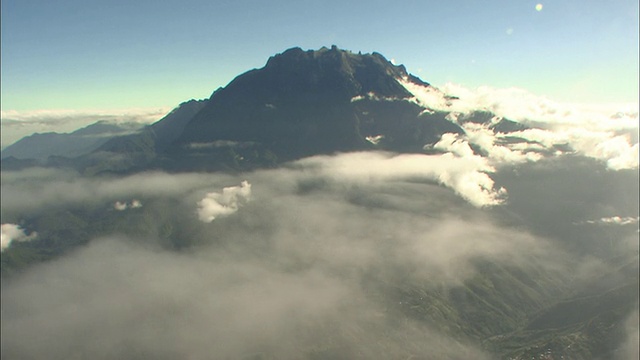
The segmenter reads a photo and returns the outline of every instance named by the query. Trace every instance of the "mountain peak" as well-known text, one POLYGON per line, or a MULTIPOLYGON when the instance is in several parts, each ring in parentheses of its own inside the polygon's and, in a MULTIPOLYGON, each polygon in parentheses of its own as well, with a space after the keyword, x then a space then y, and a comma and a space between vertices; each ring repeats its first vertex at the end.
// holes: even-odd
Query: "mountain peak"
POLYGON ((304 50, 299 47, 290 48, 269 58, 264 67, 250 70, 238 76, 227 85, 214 91, 209 99, 202 101, 191 100, 183 103, 164 118, 135 135, 113 139, 99 148, 97 157, 84 159, 92 172, 109 171, 125 171, 158 166, 169 169, 209 170, 214 169, 248 169, 258 166, 267 166, 308 156, 354 151, 379 150, 399 152, 424 152, 424 146, 438 142, 444 133, 465 133, 460 126, 447 120, 446 113, 427 111, 415 101, 415 96, 404 86, 408 82, 427 87, 431 85, 406 72, 405 66, 394 64, 379 53, 356 53, 333 46, 313 50, 304 50), (106 165, 100 160, 104 153, 115 153, 123 159, 106 165))
POLYGON ((293 159, 316 154, 370 149, 373 143, 368 138, 385 139, 374 143, 375 148, 402 151, 421 151, 423 144, 437 140, 442 132, 461 132, 459 128, 438 115, 426 122, 422 115, 423 109, 412 101, 413 96, 399 80, 409 81, 424 86, 431 85, 407 73, 405 66, 393 64, 379 53, 356 53, 333 46, 306 51, 299 47, 293 47, 271 57, 263 68, 251 70, 238 76, 225 87, 217 90, 206 105, 185 127, 184 131, 176 140, 174 149, 194 149, 193 144, 198 144, 198 154, 202 157, 202 144, 213 144, 220 140, 241 144, 260 144, 267 147, 281 159, 293 159))
POLYGON ((384 96, 396 96, 401 94, 405 97, 404 89, 399 87, 394 80, 380 88, 374 85, 384 85, 382 79, 392 80, 410 77, 423 85, 429 84, 409 75, 403 65, 395 65, 379 53, 354 53, 348 50, 343 50, 332 44, 330 49, 323 47, 317 50, 304 50, 299 47, 291 48, 270 58, 263 69, 281 74, 291 72, 298 76, 305 74, 311 79, 330 76, 345 77, 356 86, 353 90, 352 96, 362 95, 371 92, 384 96))

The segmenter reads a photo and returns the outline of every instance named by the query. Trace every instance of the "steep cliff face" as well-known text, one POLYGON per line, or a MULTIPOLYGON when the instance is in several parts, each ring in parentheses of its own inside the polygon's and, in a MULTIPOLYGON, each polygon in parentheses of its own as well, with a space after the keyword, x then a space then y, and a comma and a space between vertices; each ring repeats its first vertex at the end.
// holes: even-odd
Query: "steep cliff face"
POLYGON ((175 144, 178 148, 187 149, 193 144, 205 144, 223 140, 235 143, 256 143, 269 148, 281 159, 291 159, 316 154, 377 148, 400 151, 418 151, 427 143, 436 141, 443 132, 462 132, 460 128, 444 119, 444 114, 422 114, 424 109, 411 102, 412 96, 397 80, 404 79, 426 86, 430 85, 408 74, 403 66, 395 66, 379 54, 356 54, 333 47, 306 51, 296 48, 290 49, 269 59, 265 67, 242 74, 235 79, 226 87, 214 93, 209 102, 187 125, 175 144))
POLYGON ((93 153, 69 161, 73 166, 91 174, 105 172, 132 172, 152 169, 179 170, 245 170, 258 167, 272 166, 282 162, 320 154, 377 149, 398 152, 423 152, 424 146, 437 142, 444 133, 465 133, 459 125, 446 119, 447 112, 428 111, 416 102, 412 93, 407 90, 406 84, 411 83, 439 91, 406 71, 405 66, 393 64, 379 53, 363 54, 342 50, 335 47, 309 51, 293 48, 269 58, 264 68, 251 70, 238 76, 225 87, 217 89, 208 100, 184 102, 165 117, 136 134, 113 138, 98 147, 93 153))

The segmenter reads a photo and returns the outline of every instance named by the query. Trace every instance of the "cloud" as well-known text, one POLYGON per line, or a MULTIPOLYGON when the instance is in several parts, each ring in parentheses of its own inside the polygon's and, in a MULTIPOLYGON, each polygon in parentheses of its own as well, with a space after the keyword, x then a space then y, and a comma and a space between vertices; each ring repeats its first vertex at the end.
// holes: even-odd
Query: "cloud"
POLYGON ((600 105, 582 104, 561 104, 516 88, 502 89, 483 87, 472 90, 453 84, 445 84, 440 90, 415 84, 401 78, 399 82, 414 95, 412 101, 430 111, 444 111, 451 112, 449 120, 460 124, 466 132, 465 141, 478 146, 485 150, 493 165, 537 161, 543 157, 543 153, 550 154, 557 153, 557 146, 568 146, 581 155, 604 161, 611 170, 633 169, 638 168, 638 104, 604 104, 600 105), (461 123, 458 119, 463 115, 468 115, 478 111, 488 111, 496 115, 496 119, 506 118, 526 125, 529 129, 507 133, 500 133, 490 129, 488 124, 461 123), (507 138, 512 139, 519 137, 522 141, 505 142, 507 138), (455 98, 445 97, 445 94, 457 97, 455 98), (541 144, 546 152, 540 152, 541 144))
POLYGON ((4 111, 0 112, 1 138, 0 148, 4 148, 27 136, 37 133, 55 132, 62 133, 71 132, 98 121, 106 121, 120 123, 135 122, 145 124, 150 124, 160 119, 170 111, 170 106, 160 108, 101 109, 91 110, 64 110, 4 111))
POLYGON ((366 136, 365 139, 372 144, 375 145, 379 144, 379 143, 384 137, 384 135, 377 135, 375 136, 366 136))
POLYGON ((240 186, 224 187, 222 193, 210 192, 204 198, 198 202, 198 215, 200 220, 204 222, 211 222, 217 217, 229 215, 236 212, 245 202, 249 201, 251 194, 251 185, 246 181, 242 181, 240 186))
POLYGON ((123 211, 127 209, 141 208, 143 206, 142 205, 141 201, 134 199, 128 204, 125 202, 116 201, 114 204, 114 209, 119 211, 123 211))
POLYGON ((468 157, 456 157, 451 154, 435 155, 413 154, 405 154, 399 155, 380 152, 360 152, 343 154, 335 156, 317 156, 297 161, 296 164, 313 169, 329 177, 336 177, 344 180, 357 181, 361 182, 375 180, 383 181, 406 180, 416 178, 434 181, 452 189, 459 195, 476 207, 497 205, 501 203, 507 191, 501 188, 494 188, 494 182, 486 173, 495 171, 484 159, 478 156, 468 157))
POLYGON ((127 204, 119 201, 117 201, 114 205, 114 209, 115 209, 119 211, 123 211, 127 209, 127 204))
POLYGON ((19 242, 32 240, 37 237, 37 232, 32 232, 31 234, 27 235, 23 229, 18 225, 8 223, 1 225, 0 244, 0 249, 3 251, 10 246, 13 241, 17 241, 19 242))
POLYGON ((293 272, 256 259, 213 257, 211 253, 204 255, 183 255, 133 246, 124 239, 102 239, 72 257, 45 266, 14 284, 2 283, 3 321, 3 356, 64 359, 73 354, 97 359, 145 357, 207 359, 213 354, 221 358, 242 358, 261 357, 288 359, 312 359, 317 357, 382 359, 397 356, 405 358, 427 354, 440 358, 489 358, 477 347, 449 337, 416 321, 393 321, 397 314, 373 302, 355 281, 326 273, 321 266, 293 272))
MULTIPOLYGON (((150 172, 121 177, 97 177, 87 178, 68 170, 61 170, 36 168, 19 171, 3 171, 0 175, 3 198, 0 207, 4 213, 22 213, 44 209, 54 206, 85 205, 94 205, 104 203, 114 203, 124 198, 170 197, 180 195, 211 186, 212 179, 210 175, 206 174, 187 173, 183 174, 170 174, 159 172, 150 172)), ((216 179, 222 183, 230 181, 231 176, 217 175, 216 179)))
POLYGON ((595 220, 587 220, 578 224, 598 224, 619 225, 623 225, 636 224, 640 221, 640 217, 629 217, 614 216, 610 217, 605 217, 595 220))
MULTIPOLYGON (((521 307, 533 311, 555 299, 549 294, 562 287, 569 276, 574 284, 593 273, 575 266, 588 261, 564 247, 574 238, 564 237, 561 243, 532 234, 527 221, 541 216, 511 213, 503 206, 483 210, 469 205, 463 199, 482 205, 500 195, 490 178, 473 178, 493 171, 488 159, 460 150, 460 155, 401 155, 379 152, 318 156, 293 162, 282 168, 235 174, 170 174, 155 172, 124 177, 82 178, 75 174, 42 169, 2 173, 3 218, 12 212, 8 206, 30 204, 30 211, 72 210, 89 201, 113 215, 119 214, 103 206, 125 199, 143 199, 142 216, 122 216, 128 223, 157 222, 157 227, 172 227, 171 245, 186 237, 191 242, 176 251, 151 233, 152 242, 134 236, 97 238, 56 260, 33 267, 16 278, 1 283, 3 358, 177 358, 268 358, 301 359, 326 358, 497 358, 496 354, 485 354, 478 333, 465 338, 462 331, 474 332, 478 324, 490 324, 492 335, 510 330, 493 326, 523 316, 521 307), (515 299, 518 306, 497 308, 503 299, 515 299), (240 208, 233 216, 222 216, 240 208)), ((529 208, 556 209, 559 222, 567 219, 565 204, 576 200, 564 192, 541 205, 537 201, 549 192, 543 181, 541 190, 531 185, 513 195, 529 208)), ((626 188, 597 183, 612 192, 627 192, 626 188)), ((449 140, 464 149, 469 144, 450 135, 449 140)), ((602 172, 609 177, 629 174, 602 172)), ((535 169, 545 162, 525 164, 535 169)), ((81 206, 77 216, 88 214, 81 206)))
POLYGON ((227 140, 215 140, 217 141, 202 143, 190 143, 184 146, 190 149, 198 149, 221 148, 228 147, 235 148, 242 148, 249 147, 256 144, 250 141, 242 142, 227 140))
POLYGON ((629 315, 624 323, 624 329, 626 338, 622 345, 618 349, 615 359, 623 360, 640 358, 640 329, 639 325, 640 321, 638 305, 631 315, 629 315))
MULTIPOLYGON (((92 204, 121 202, 118 208, 123 208, 122 198, 164 197, 201 191, 211 185, 211 177, 206 174, 169 174, 158 172, 142 173, 119 178, 107 177, 85 178, 71 172, 46 169, 31 169, 17 172, 4 172, 0 175, 2 182, 3 200, 0 207, 4 212, 21 213, 64 204, 92 204)), ((315 172, 323 177, 360 182, 372 179, 383 181, 401 181, 416 178, 439 183, 453 190, 463 198, 477 207, 499 205, 506 195, 506 189, 494 188, 494 181, 487 175, 495 170, 486 160, 479 156, 461 158, 448 154, 437 155, 415 154, 396 155, 382 152, 365 152, 313 157, 294 162, 291 167, 304 174, 308 171, 315 172)), ((213 193, 199 198, 199 212, 203 220, 221 214, 235 212, 235 206, 246 200, 245 193, 250 193, 250 184, 233 187, 221 193, 213 193)), ((219 175, 220 182, 233 181, 231 176, 219 175)))
MULTIPOLYGON (((252 200, 232 217, 220 218, 193 231, 205 244, 183 252, 173 252, 150 246, 135 245, 136 238, 105 238, 92 240, 89 245, 60 259, 36 267, 14 282, 2 282, 3 332, 2 356, 63 359, 73 355, 95 358, 209 358, 211 353, 222 358, 270 357, 274 358, 311 359, 320 356, 335 358, 407 358, 430 354, 437 358, 466 358, 489 359, 476 342, 453 337, 438 327, 438 315, 425 313, 426 320, 404 313, 431 299, 403 293, 403 289, 424 289, 421 284, 432 281, 439 286, 454 287, 478 274, 474 262, 481 259, 509 264, 536 264, 535 260, 523 261, 545 249, 544 241, 521 232, 500 228, 441 186, 428 182, 409 182, 418 178, 409 171, 393 175, 402 168, 396 164, 377 169, 391 154, 378 154, 360 165, 372 167, 367 174, 340 174, 332 160, 347 166, 359 159, 341 156, 311 159, 312 163, 296 162, 288 167, 243 174, 249 181, 203 197, 232 208, 250 196, 252 200)), ((172 181, 183 189, 171 195, 191 207, 195 196, 213 184, 232 182, 225 174, 173 175, 154 173, 170 191, 172 181)), ((91 182, 93 194, 104 194, 117 183, 140 191, 153 175, 140 176, 91 182)), ((195 214, 170 207, 176 225, 195 214)), ((145 198, 144 212, 154 206, 145 198)))
MULTIPOLYGON (((168 197, 199 192, 211 186, 212 177, 207 174, 188 173, 184 174, 170 174, 159 172, 142 173, 119 178, 107 177, 86 178, 72 172, 35 168, 22 171, 4 171, 0 174, 3 199, 0 208, 5 213, 19 214, 49 207, 76 204, 98 204, 106 202, 114 204, 124 198, 168 197)), ((494 187, 494 181, 486 174, 495 170, 480 156, 468 158, 458 158, 450 154, 436 155, 414 154, 397 155, 381 152, 365 152, 328 156, 319 156, 301 160, 292 164, 289 177, 314 173, 324 178, 361 182, 371 179, 394 182, 416 178, 439 183, 451 189, 475 206, 488 206, 500 204, 506 194, 506 190, 494 187)), ((210 212, 205 218, 233 210, 233 203, 222 203, 230 197, 223 190, 222 194, 212 193, 207 198, 202 195, 196 200, 201 202, 203 214, 210 212), (213 210, 217 205, 219 210, 213 210)), ((218 174, 215 178, 220 185, 234 180, 232 176, 218 174)), ((250 185, 243 187, 236 197, 229 200, 244 201, 243 195, 250 192, 250 185)), ((229 190, 230 195, 236 190, 229 190)))
POLYGON ((437 143, 432 146, 434 149, 449 152, 453 154, 458 157, 472 157, 476 156, 474 152, 467 141, 461 138, 458 134, 452 133, 445 133, 437 143))
POLYGON ((585 156, 600 160, 606 163, 609 169, 614 170, 633 169, 638 167, 639 155, 638 143, 631 145, 629 135, 616 135, 611 132, 598 132, 581 129, 575 129, 554 131, 539 129, 529 129, 506 134, 499 134, 498 137, 520 137, 536 143, 543 146, 548 149, 554 148, 555 146, 568 144, 577 152, 585 156))

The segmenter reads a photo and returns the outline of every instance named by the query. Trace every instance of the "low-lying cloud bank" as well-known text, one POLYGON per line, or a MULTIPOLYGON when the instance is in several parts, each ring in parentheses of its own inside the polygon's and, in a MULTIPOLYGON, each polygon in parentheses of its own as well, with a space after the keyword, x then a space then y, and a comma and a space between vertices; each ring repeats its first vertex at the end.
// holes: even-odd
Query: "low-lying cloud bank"
POLYGON ((344 153, 337 156, 318 156, 296 161, 296 165, 327 177, 358 182, 375 181, 392 181, 416 179, 433 181, 448 187, 473 205, 478 207, 496 205, 501 203, 507 191, 503 188, 495 189, 493 180, 486 173, 495 171, 481 156, 457 157, 450 154, 434 155, 412 154, 394 154, 377 152, 344 153))
POLYGON ((536 96, 520 89, 497 89, 486 87, 471 90, 452 84, 447 84, 439 90, 418 85, 400 78, 399 82, 415 97, 410 100, 430 111, 443 111, 452 112, 448 119, 461 125, 466 130, 466 136, 458 139, 478 146, 485 151, 493 165, 509 164, 514 162, 537 161, 545 155, 559 155, 567 150, 559 150, 567 146, 576 153, 605 162, 611 170, 638 169, 638 104, 588 105, 556 103, 543 97, 536 96), (477 111, 490 111, 496 116, 492 121, 497 122, 504 118, 518 122, 529 128, 524 130, 506 133, 497 132, 491 129, 489 124, 464 123, 458 120, 477 111), (457 99, 446 98, 445 94, 457 97, 457 99))
POLYGON ((621 225, 625 225, 636 224, 640 221, 640 217, 628 217, 615 216, 611 217, 605 217, 595 220, 588 220, 579 224, 600 224, 621 225))
POLYGON ((26 181, 16 174, 2 186, 26 197, 20 200, 46 202, 51 206, 82 202, 82 198, 105 202, 105 212, 110 211, 108 197, 144 200, 143 212, 158 206, 153 200, 162 197, 177 199, 180 206, 163 208, 177 225, 193 218, 202 242, 193 251, 173 252, 126 237, 95 239, 87 246, 56 261, 46 263, 2 284, 3 332, 2 357, 65 359, 74 356, 97 359, 146 357, 151 358, 248 358, 311 359, 322 358, 377 359, 417 357, 490 359, 475 342, 453 336, 426 321, 405 315, 411 305, 413 297, 398 291, 396 287, 409 288, 430 281, 439 286, 457 286, 477 273, 474 261, 479 259, 515 264, 526 257, 539 255, 540 239, 518 231, 503 228, 464 213, 478 211, 438 184, 432 174, 427 176, 413 165, 426 166, 439 157, 398 158, 384 154, 354 154, 306 159, 284 168, 243 174, 247 181, 219 174, 140 174, 124 178, 82 179, 45 170, 37 174, 42 181, 26 181), (80 192, 59 192, 77 185, 80 192), (51 190, 43 185, 48 177, 51 190), (224 188, 223 184, 240 184, 224 188))
POLYGON ((183 174, 169 174, 161 172, 149 172, 123 177, 96 177, 88 178, 72 172, 45 168, 33 168, 23 171, 3 171, 0 175, 3 198, 0 207, 3 212, 22 213, 59 206, 97 205, 107 203, 115 206, 116 201, 129 198, 137 199, 142 203, 143 198, 179 196, 195 189, 204 189, 212 186, 221 187, 220 183, 224 184, 232 181, 230 176, 220 175, 213 176, 204 174, 187 173, 183 174))
POLYGON ((11 243, 15 241, 20 242, 33 240, 37 237, 37 233, 33 232, 27 235, 23 229, 19 225, 7 223, 1 225, 0 236, 0 251, 3 251, 11 245, 11 243))
MULTIPOLYGON (((291 164, 287 170, 282 170, 278 176, 303 176, 308 173, 327 179, 336 179, 358 183, 371 181, 390 182, 416 179, 438 183, 451 189, 471 204, 478 207, 498 205, 505 199, 506 189, 496 188, 493 181, 487 174, 495 170, 481 156, 467 157, 456 157, 451 154, 434 155, 418 154, 405 154, 401 155, 381 152, 342 153, 334 156, 318 156, 300 160, 291 164)), ((66 204, 93 204, 109 202, 118 210, 132 207, 119 199, 135 196, 141 197, 170 196, 184 193, 184 189, 201 190, 233 181, 231 177, 226 175, 186 174, 169 174, 158 172, 143 173, 121 178, 86 178, 72 173, 48 169, 32 169, 15 173, 6 171, 1 174, 3 193, 2 209, 21 212, 66 204)), ((220 193, 213 192, 199 199, 199 211, 202 221, 210 221, 217 216, 235 212, 240 205, 248 199, 251 193, 251 184, 243 182, 240 186, 227 188, 220 193)))
MULTIPOLYGON (((310 158, 285 168, 242 174, 248 181, 210 193, 221 184, 238 184, 240 179, 216 174, 140 174, 122 179, 105 179, 82 183, 87 196, 108 196, 116 185, 120 186, 119 198, 144 198, 143 212, 151 209, 157 196, 173 197, 192 212, 176 210, 169 215, 177 224, 193 218, 200 231, 195 234, 203 240, 197 248, 177 253, 126 237, 94 239, 89 245, 58 260, 36 267, 19 277, 2 282, 3 334, 3 357, 65 359, 75 356, 95 359, 130 358, 251 358, 306 359, 329 358, 372 359, 427 357, 442 359, 490 359, 477 342, 452 335, 440 328, 440 314, 427 311, 423 317, 433 317, 433 322, 406 314, 417 306, 428 310, 433 297, 415 295, 410 291, 456 287, 479 273, 475 261, 482 260, 513 266, 520 263, 535 267, 548 251, 545 241, 524 232, 498 226, 442 186, 416 166, 432 165, 439 157, 395 158, 390 153, 310 158), (170 192, 152 197, 151 183, 170 192)), ((21 181, 25 195, 40 185, 21 181)), ((53 195, 42 193, 30 193, 33 198, 53 195)))
POLYGON ((182 255, 132 246, 124 239, 102 239, 70 258, 45 266, 12 285, 2 284, 3 330, 2 357, 67 359, 71 356, 96 359, 133 358, 173 359, 182 358, 196 359, 225 358, 241 359, 258 358, 297 359, 334 358, 366 359, 407 358, 431 354, 436 358, 461 358, 490 359, 476 347, 454 339, 422 323, 409 320, 397 321, 395 312, 374 301, 356 280, 329 273, 322 265, 293 271, 254 258, 244 259, 228 254, 182 255))
MULTIPOLYGON (((451 153, 437 155, 372 152, 310 157, 279 168, 234 175, 210 173, 190 174, 143 173, 120 178, 108 177, 86 178, 45 168, 2 173, 2 217, 67 209, 99 218, 102 211, 110 217, 100 224, 114 231, 72 252, 1 283, 3 358, 92 359, 135 358, 179 358, 378 359, 398 358, 471 359, 496 358, 482 351, 480 341, 466 339, 455 326, 486 325, 494 335, 507 328, 495 330, 496 316, 514 321, 500 311, 518 311, 522 300, 544 303, 559 286, 567 275, 575 283, 593 274, 589 269, 606 270, 606 264, 571 253, 554 240, 532 234, 525 222, 507 222, 503 205, 488 211, 480 206, 500 202, 505 193, 486 175, 494 169, 489 159, 470 153, 469 143, 450 137, 451 153), (125 232, 139 220, 167 230, 159 236, 193 241, 171 252, 165 238, 141 239, 125 232), (460 291, 467 281, 482 287, 495 302, 476 301, 476 294, 460 291), (137 199, 145 207, 123 213, 112 210, 116 200, 128 208, 137 199), (511 305, 490 314, 494 307, 509 300, 511 305), (485 318, 469 321, 467 314, 485 318)), ((538 207, 562 208, 557 217, 567 217, 566 206, 577 196, 560 192, 548 204, 533 204, 538 207)), ((546 189, 531 187, 522 201, 532 205, 546 189)), ((629 174, 602 172, 609 177, 629 174)), ((605 202, 598 206, 616 208, 605 202)), ((612 186, 612 192, 626 191, 612 186)), ((612 210, 613 214, 632 213, 612 210)))

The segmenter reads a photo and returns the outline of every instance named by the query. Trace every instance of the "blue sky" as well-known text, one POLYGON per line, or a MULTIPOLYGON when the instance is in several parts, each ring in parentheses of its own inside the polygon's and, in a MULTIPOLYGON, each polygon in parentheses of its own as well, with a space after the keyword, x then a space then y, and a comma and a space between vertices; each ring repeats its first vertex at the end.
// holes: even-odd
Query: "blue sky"
POLYGON ((243 71, 264 66, 269 56, 294 46, 310 49, 334 45, 353 51, 377 52, 406 65, 408 70, 436 86, 451 82, 465 86, 518 87, 558 101, 581 102, 638 102, 638 0, 596 1, 587 0, 545 1, 502 0, 498 1, 348 1, 289 1, 115 0, 105 1, 83 0, 2 0, 1 82, 2 110, 76 109, 172 106, 191 98, 207 98, 218 86, 224 86, 243 71), (539 2, 543 7, 540 12, 535 7, 539 2))

